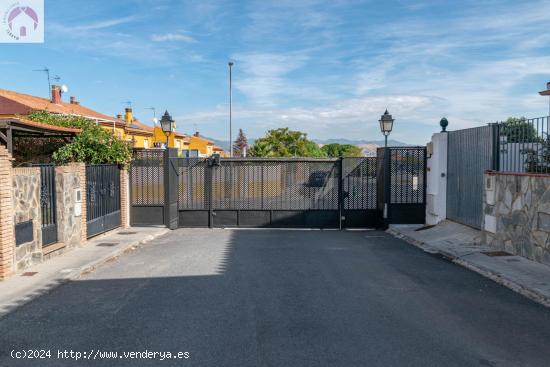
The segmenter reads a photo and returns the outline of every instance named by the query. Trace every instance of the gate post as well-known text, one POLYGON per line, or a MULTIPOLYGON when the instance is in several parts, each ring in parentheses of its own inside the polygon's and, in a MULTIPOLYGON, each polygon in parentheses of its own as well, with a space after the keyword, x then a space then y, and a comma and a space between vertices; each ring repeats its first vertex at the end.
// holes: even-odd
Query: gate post
POLYGON ((178 175, 177 166, 174 161, 178 156, 178 152, 177 148, 166 148, 164 155, 164 184, 165 196, 164 211, 165 225, 170 229, 178 229, 178 175))
POLYGON ((342 227, 343 215, 344 194, 343 191, 343 157, 340 157, 338 161, 338 220, 339 230, 342 230, 343 226, 342 227))

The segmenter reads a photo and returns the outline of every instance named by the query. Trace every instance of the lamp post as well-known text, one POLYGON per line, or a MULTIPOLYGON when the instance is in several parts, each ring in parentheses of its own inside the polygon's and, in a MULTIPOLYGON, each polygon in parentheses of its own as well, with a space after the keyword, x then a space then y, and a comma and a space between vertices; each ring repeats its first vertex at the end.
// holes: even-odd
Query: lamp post
POLYGON ((393 128, 394 119, 391 117, 393 116, 388 113, 387 108, 385 112, 382 116, 380 120, 379 121, 381 131, 383 134, 385 138, 385 148, 387 148, 387 142, 388 136, 391 132, 393 128))
POLYGON ((234 64, 232 61, 228 61, 229 73, 229 142, 230 158, 234 157, 233 156, 233 152, 232 131, 232 68, 234 64))
POLYGON ((170 147, 169 146, 169 138, 171 134, 173 131, 173 125, 174 121, 168 112, 166 110, 160 121, 161 128, 167 139, 166 144, 166 148, 170 147))

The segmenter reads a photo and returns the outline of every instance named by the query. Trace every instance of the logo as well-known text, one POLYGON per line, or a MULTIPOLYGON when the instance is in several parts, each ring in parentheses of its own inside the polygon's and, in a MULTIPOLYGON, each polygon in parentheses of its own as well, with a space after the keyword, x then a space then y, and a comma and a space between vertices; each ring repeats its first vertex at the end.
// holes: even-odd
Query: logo
POLYGON ((44 43, 44 0, 22 0, 18 1, 10 0, 0 0, 0 43, 44 43))

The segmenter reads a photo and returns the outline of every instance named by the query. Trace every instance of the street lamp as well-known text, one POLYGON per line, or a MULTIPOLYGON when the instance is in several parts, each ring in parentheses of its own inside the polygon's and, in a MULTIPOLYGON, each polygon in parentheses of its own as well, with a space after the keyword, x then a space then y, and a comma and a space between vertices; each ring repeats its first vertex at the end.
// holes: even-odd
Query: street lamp
POLYGON ((385 112, 382 116, 380 120, 379 121, 381 131, 383 134, 385 138, 385 148, 387 148, 387 140, 388 136, 391 132, 393 127, 394 120, 390 114, 388 113, 387 108, 385 112))
POLYGON ((161 128, 167 139, 166 144, 166 148, 170 147, 169 146, 169 137, 173 131, 173 125, 174 121, 168 112, 169 111, 165 111, 164 115, 162 117, 160 122, 161 128))
POLYGON ((228 61, 229 73, 229 143, 230 157, 233 157, 233 152, 232 131, 232 68, 234 64, 232 61, 228 61))

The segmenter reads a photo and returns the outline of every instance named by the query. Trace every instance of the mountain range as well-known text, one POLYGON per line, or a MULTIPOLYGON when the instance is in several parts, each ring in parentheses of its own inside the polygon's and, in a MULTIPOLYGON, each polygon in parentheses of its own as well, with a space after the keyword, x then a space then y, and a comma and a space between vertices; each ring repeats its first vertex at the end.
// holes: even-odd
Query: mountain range
MULTIPOLYGON (((371 156, 376 155, 376 148, 384 146, 384 140, 353 140, 342 138, 336 138, 334 139, 313 139, 313 141, 320 145, 333 144, 333 143, 342 144, 349 144, 357 146, 362 149, 363 155, 367 156, 371 156)), ((229 142, 226 140, 220 140, 204 136, 204 138, 208 139, 212 141, 217 145, 221 147, 228 152, 229 148, 229 142)), ((406 143, 392 139, 388 139, 388 146, 406 146, 411 145, 406 143)), ((254 143, 254 139, 249 138, 248 142, 250 146, 254 143)))

